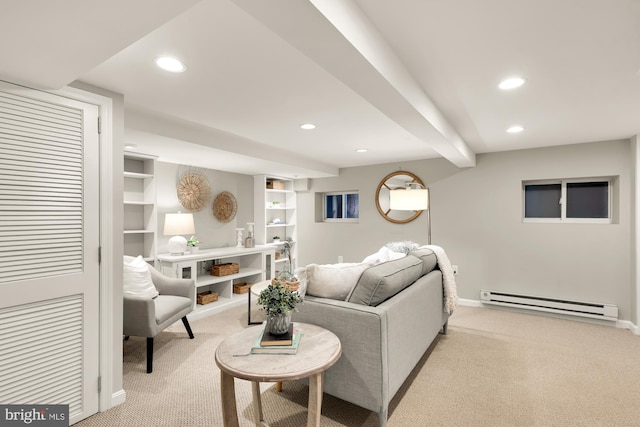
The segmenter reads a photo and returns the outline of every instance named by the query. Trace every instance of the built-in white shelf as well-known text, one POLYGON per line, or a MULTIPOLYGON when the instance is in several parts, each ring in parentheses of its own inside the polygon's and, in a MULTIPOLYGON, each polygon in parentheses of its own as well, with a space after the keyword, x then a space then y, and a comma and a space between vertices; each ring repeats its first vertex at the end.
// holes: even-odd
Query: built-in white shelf
POLYGON ((157 236, 156 186, 155 177, 156 157, 144 154, 131 152, 124 152, 124 192, 123 196, 124 244, 124 254, 132 256, 142 255, 144 259, 151 263, 155 262, 157 236))
POLYGON ((182 255, 160 254, 158 258, 161 272, 169 277, 184 278, 191 278, 195 280, 196 292, 215 291, 218 295, 218 300, 204 305, 196 304, 194 311, 188 316, 191 320, 208 316, 223 311, 237 304, 247 304, 247 294, 233 294, 233 287, 234 283, 255 283, 273 278, 276 270, 275 265, 275 245, 258 245, 253 248, 246 248, 230 247, 210 249, 201 249, 195 253, 186 253, 182 255), (223 276, 217 276, 211 275, 211 265, 224 263, 239 263, 239 272, 223 276))

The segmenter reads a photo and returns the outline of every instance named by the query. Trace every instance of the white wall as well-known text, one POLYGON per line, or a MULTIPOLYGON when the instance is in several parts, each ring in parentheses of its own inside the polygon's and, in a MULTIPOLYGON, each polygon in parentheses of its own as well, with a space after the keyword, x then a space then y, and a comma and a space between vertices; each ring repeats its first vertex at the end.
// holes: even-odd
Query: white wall
MULTIPOLYGON (((203 249, 230 246, 236 246, 236 228, 245 228, 243 236, 246 236, 246 222, 253 222, 253 176, 211 170, 199 169, 209 178, 212 194, 210 202, 201 210, 194 213, 195 234, 200 241, 200 247, 203 249), (236 217, 228 223, 221 223, 213 215, 212 206, 213 200, 221 191, 228 191, 236 197, 238 206, 236 217)), ((165 213, 189 212, 180 205, 176 191, 177 176, 180 169, 179 165, 157 161, 157 180, 158 242, 158 254, 167 252, 167 243, 171 236, 163 236, 165 213)))
POLYGON ((612 303, 619 306, 621 320, 632 320, 630 300, 634 294, 631 279, 631 150, 629 141, 624 140, 478 155, 476 168, 460 169, 440 159, 343 169, 339 177, 312 180, 310 191, 299 194, 299 264, 337 262, 337 255, 343 255, 345 261, 359 261, 388 241, 405 239, 424 242, 426 233, 426 219, 422 216, 412 223, 405 225, 392 224, 381 218, 376 209, 373 198, 379 181, 390 172, 402 169, 417 174, 431 188, 432 243, 444 247, 453 263, 459 265, 458 287, 460 298, 479 300, 479 289, 491 289, 578 300, 612 303), (583 177, 618 176, 616 183, 616 223, 608 225, 596 224, 535 224, 522 222, 522 180, 583 177), (360 190, 360 219, 359 224, 344 224, 316 223, 314 219, 314 193, 334 190, 360 190))

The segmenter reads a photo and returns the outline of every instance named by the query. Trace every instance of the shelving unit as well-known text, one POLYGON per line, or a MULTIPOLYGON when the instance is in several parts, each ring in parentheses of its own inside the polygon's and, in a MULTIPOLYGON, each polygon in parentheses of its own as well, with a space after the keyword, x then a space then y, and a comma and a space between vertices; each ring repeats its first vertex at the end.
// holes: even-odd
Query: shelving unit
POLYGON ((124 152, 124 192, 123 196, 124 206, 124 254, 132 256, 142 255, 148 263, 152 263, 156 260, 157 230, 156 187, 155 176, 156 156, 130 152, 124 152))
POLYGON ((196 305, 195 310, 189 315, 189 319, 197 319, 217 313, 238 304, 247 304, 247 294, 233 294, 233 287, 234 283, 255 283, 272 278, 275 271, 275 253, 276 247, 272 245, 258 245, 253 248, 243 248, 231 247, 201 250, 194 254, 175 255, 161 254, 158 258, 161 272, 166 276, 178 278, 194 278, 198 293, 206 291, 214 291, 218 293, 218 300, 204 305, 196 305), (211 276, 211 265, 223 263, 239 263, 239 273, 222 276, 211 276))
MULTIPOLYGON (((274 176, 256 175, 254 179, 254 215, 256 244, 273 245, 279 253, 284 251, 283 241, 290 238, 293 242, 291 271, 295 270, 297 254, 296 195, 293 180, 274 176), (280 184, 272 185, 277 188, 267 188, 267 184, 273 180, 280 184), (273 236, 278 236, 282 239, 280 243, 273 243, 273 236)), ((282 271, 287 268, 288 257, 281 256, 276 262, 276 271, 282 271)))

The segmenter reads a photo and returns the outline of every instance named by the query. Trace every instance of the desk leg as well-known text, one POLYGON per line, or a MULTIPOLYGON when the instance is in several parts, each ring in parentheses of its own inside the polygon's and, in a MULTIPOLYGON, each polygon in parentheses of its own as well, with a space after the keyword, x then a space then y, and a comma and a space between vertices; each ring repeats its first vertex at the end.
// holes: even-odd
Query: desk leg
POLYGON ((252 381, 253 406, 254 420, 257 426, 259 427, 263 425, 262 422, 264 420, 261 401, 260 387, 260 383, 256 381, 252 381))
POLYGON ((224 427, 239 427, 235 394, 234 377, 222 371, 221 372, 221 394, 223 418, 224 427))
POLYGON ((321 411, 323 392, 323 372, 320 372, 311 376, 309 379, 309 390, 308 413, 307 427, 320 427, 321 411))

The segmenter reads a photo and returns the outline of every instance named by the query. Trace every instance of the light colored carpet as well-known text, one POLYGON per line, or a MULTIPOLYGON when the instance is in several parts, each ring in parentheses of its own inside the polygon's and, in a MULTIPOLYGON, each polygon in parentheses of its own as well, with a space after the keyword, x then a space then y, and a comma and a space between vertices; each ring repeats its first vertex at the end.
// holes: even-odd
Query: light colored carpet
MULTIPOLYGON (((625 330, 579 322, 484 308, 460 307, 450 320, 449 334, 438 339, 393 400, 390 407, 389 426, 417 426, 640 426, 640 338, 625 330)), ((145 374, 145 339, 132 337, 124 346, 124 385, 128 400, 124 404, 75 424, 80 427, 109 426, 135 427, 146 426, 222 426, 219 381, 219 373, 214 360, 215 347, 227 336, 246 327, 246 308, 242 306, 192 323, 195 339, 190 341, 182 326, 173 328, 156 338, 154 372, 145 374)), ((262 398, 266 421, 273 427, 303 426, 306 422, 308 389, 297 383, 285 383, 283 393, 277 393, 273 384, 262 384, 262 398)), ((326 426, 378 426, 377 414, 324 394, 321 425, 326 426)), ((235 380, 240 426, 252 426, 251 389, 247 381, 235 380)))

